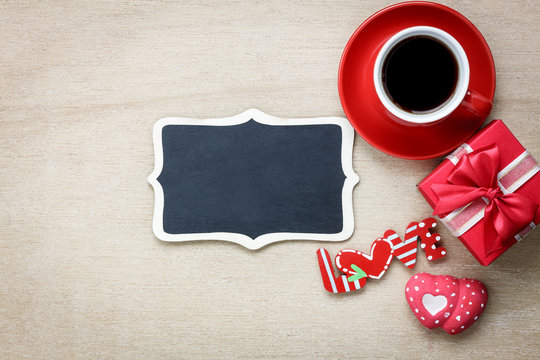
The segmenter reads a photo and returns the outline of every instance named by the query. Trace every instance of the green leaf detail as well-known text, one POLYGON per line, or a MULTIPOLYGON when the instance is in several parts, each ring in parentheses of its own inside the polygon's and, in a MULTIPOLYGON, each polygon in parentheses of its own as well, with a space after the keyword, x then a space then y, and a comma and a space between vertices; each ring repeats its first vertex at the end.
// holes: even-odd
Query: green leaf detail
POLYGON ((361 268, 360 269, 357 265, 353 264, 352 263, 351 267, 356 273, 356 274, 351 276, 346 279, 350 282, 353 282, 368 276, 367 275, 361 268))

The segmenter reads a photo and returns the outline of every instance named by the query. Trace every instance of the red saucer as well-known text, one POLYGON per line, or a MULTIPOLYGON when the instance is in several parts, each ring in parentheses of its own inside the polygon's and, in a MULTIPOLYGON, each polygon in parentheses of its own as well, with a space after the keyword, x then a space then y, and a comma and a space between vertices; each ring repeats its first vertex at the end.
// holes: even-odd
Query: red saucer
POLYGON ((469 89, 474 90, 492 101, 495 90, 495 69, 492 55, 487 43, 477 28, 461 14, 445 6, 431 2, 415 1, 392 5, 381 10, 366 20, 355 32, 344 49, 339 69, 338 83, 341 102, 347 117, 358 133, 370 144, 380 150, 391 155, 408 159, 424 159, 433 158, 448 153, 457 147, 473 134, 481 125, 485 119, 475 118, 459 109, 451 117, 438 123, 422 126, 409 126, 400 124, 391 119, 376 94, 373 82, 373 67, 379 50, 388 39, 399 31, 409 27, 422 25, 437 27, 451 34, 462 46, 468 57, 470 69, 469 89))

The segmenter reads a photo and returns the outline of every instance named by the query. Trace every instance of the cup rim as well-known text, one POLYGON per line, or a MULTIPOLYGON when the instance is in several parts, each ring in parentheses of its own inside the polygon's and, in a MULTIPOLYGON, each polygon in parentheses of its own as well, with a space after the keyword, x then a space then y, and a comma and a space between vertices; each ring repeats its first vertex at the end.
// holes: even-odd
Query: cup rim
POLYGON ((402 30, 397 33, 387 40, 379 52, 374 65, 373 78, 375 89, 379 99, 387 110, 395 116, 404 121, 415 124, 428 124, 443 119, 452 113, 462 102, 467 92, 469 83, 470 73, 468 58, 464 50, 458 41, 448 33, 440 29, 429 26, 414 26, 402 30), (447 46, 453 54, 456 59, 458 67, 458 78, 456 88, 453 94, 443 105, 439 106, 436 110, 423 113, 413 113, 405 111, 392 102, 388 96, 382 80, 382 67, 387 56, 396 44, 408 38, 421 35, 434 38, 447 46))

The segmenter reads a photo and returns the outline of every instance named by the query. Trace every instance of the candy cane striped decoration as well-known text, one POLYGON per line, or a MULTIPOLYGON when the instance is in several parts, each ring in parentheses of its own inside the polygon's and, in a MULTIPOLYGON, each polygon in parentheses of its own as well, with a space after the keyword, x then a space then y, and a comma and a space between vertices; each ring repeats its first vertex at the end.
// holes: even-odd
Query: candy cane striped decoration
POLYGON ((407 226, 405 238, 403 242, 394 230, 389 230, 385 232, 384 237, 392 242, 394 251, 394 256, 398 258, 404 265, 412 269, 416 265, 417 249, 417 239, 421 240, 421 247, 425 252, 428 260, 431 261, 438 259, 446 255, 446 249, 443 247, 437 247, 435 243, 440 241, 440 235, 437 233, 433 233, 429 230, 436 227, 437 223, 435 219, 431 217, 425 219, 420 222, 412 222, 407 226))
POLYGON ((358 290, 363 287, 366 283, 366 277, 356 280, 349 282, 346 275, 341 275, 336 278, 333 271, 331 259, 327 250, 325 249, 318 249, 317 254, 319 265, 324 286, 327 291, 334 293, 344 293, 358 290))
POLYGON ((416 263, 417 253, 417 243, 418 235, 416 234, 417 224, 419 223, 410 223, 406 230, 405 236, 405 240, 403 242, 394 230, 388 230, 384 233, 384 237, 392 243, 393 248, 394 252, 394 256, 399 260, 406 266, 411 269, 413 269, 416 263))

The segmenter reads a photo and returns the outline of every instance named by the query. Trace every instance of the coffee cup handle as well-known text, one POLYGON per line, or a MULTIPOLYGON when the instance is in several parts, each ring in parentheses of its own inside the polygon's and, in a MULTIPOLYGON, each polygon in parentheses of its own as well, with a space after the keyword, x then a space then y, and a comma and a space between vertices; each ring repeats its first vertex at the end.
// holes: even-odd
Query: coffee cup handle
POLYGON ((468 112, 480 118, 486 118, 491 111, 492 107, 492 102, 488 99, 482 95, 475 91, 469 89, 466 94, 462 102, 459 107, 464 109, 468 112))

